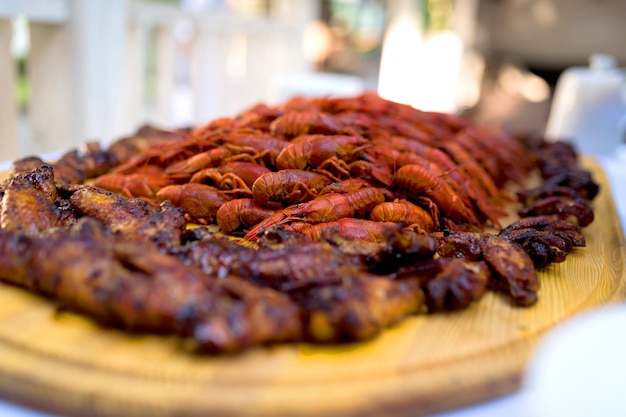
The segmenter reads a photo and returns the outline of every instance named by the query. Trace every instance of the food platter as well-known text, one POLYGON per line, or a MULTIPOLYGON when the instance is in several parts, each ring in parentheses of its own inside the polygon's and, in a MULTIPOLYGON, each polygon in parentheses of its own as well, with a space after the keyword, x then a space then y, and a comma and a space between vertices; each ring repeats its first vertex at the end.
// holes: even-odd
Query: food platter
POLYGON ((499 294, 490 293, 468 309, 460 312, 412 317, 372 340, 364 342, 324 347, 302 344, 255 348, 238 354, 219 356, 203 356, 185 352, 179 339, 148 335, 130 335, 119 330, 100 327, 90 320, 66 311, 59 311, 54 302, 6 284, 0 285, 0 397, 52 412, 73 416, 180 416, 213 415, 254 416, 423 415, 489 399, 511 392, 519 387, 525 364, 535 344, 545 332, 576 312, 624 299, 626 295, 625 270, 626 245, 606 176, 599 165, 589 158, 583 160, 603 189, 593 203, 596 220, 584 230, 588 246, 572 251, 564 263, 550 265, 539 273, 542 284, 539 303, 527 308, 516 307, 499 294))

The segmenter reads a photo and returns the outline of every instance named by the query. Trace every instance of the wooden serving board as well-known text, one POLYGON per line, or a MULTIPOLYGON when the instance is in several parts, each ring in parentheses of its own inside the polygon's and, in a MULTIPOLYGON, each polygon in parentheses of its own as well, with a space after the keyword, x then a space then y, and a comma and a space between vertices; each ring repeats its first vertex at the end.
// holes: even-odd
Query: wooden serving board
POLYGON ((69 416, 143 417, 166 416, 384 416, 423 415, 493 398, 513 391, 519 387, 523 370, 532 349, 544 332, 574 313, 600 305, 624 299, 626 295, 625 272, 626 247, 622 230, 605 174, 592 160, 585 161, 603 187, 594 204, 597 220, 584 230, 588 247, 573 251, 564 263, 552 265, 540 273, 542 284, 539 303, 529 308, 512 307, 505 297, 492 293, 467 310, 456 313, 413 317, 368 342, 328 347, 300 344, 253 349, 237 355, 212 357, 187 354, 177 339, 157 336, 133 336, 116 330, 100 328, 88 319, 68 312, 58 312, 55 303, 11 286, 0 284, 0 397, 69 416))

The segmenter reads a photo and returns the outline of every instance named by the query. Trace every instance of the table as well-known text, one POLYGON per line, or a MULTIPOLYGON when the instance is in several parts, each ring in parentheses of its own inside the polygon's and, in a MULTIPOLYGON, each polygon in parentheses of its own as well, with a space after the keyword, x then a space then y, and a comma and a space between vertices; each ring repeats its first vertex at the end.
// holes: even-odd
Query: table
MULTIPOLYGON (((566 415, 559 412, 565 409, 570 417, 588 415, 585 408, 577 403, 576 389, 587 389, 580 384, 575 387, 569 386, 570 394, 550 393, 554 397, 548 398, 536 389, 542 382, 542 375, 535 375, 533 380, 527 381, 523 388, 517 392, 494 400, 443 413, 436 414, 431 417, 499 417, 505 415, 509 417, 548 416, 550 410, 555 415, 566 415), (549 401, 549 410, 544 406, 549 401)), ((621 328, 626 329, 626 305, 604 310, 582 313, 582 317, 575 316, 564 325, 565 330, 557 337, 550 331, 546 337, 547 341, 539 346, 539 351, 531 360, 531 365, 556 353, 563 357, 561 353, 564 349, 563 343, 559 343, 559 337, 563 340, 574 337, 586 340, 585 336, 594 329, 600 329, 603 321, 612 318, 625 325, 621 328)), ((626 143, 613 155, 600 155, 595 157, 606 171, 622 224, 622 229, 626 224, 626 143)), ((577 381, 597 382, 598 372, 616 373, 626 371, 626 357, 621 353, 615 363, 615 356, 607 355, 586 356, 608 366, 602 367, 595 363, 592 371, 587 369, 588 374, 578 374, 577 381)), ((0 401, 0 417, 60 417, 29 409, 6 402, 0 401)), ((594 413, 595 417, 626 415, 626 402, 617 402, 618 398, 605 398, 604 406, 595 404, 594 413)), ((626 336, 606 334, 589 341, 621 348, 621 352, 626 351, 626 336)), ((10 162, 0 162, 0 172, 10 167, 10 162)), ((585 349, 599 349, 597 345, 589 344, 585 349)), ((585 370, 584 364, 577 363, 578 367, 585 370)))

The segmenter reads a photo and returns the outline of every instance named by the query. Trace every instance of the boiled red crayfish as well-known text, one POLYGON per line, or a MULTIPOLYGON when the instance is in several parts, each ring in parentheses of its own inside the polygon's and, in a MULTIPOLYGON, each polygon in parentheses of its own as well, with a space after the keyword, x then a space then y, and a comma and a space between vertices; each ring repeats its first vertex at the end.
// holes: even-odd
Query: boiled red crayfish
POLYGON ((275 172, 267 172, 257 178, 252 187, 252 194, 257 202, 264 205, 281 205, 286 206, 306 202, 316 197, 320 191, 331 182, 328 178, 315 172, 297 169, 285 169, 275 172))
POLYGON ((354 218, 342 218, 338 220, 312 225, 304 226, 296 229, 307 236, 314 241, 324 240, 326 236, 334 234, 349 239, 357 239, 372 242, 380 242, 389 237, 388 229, 397 226, 395 222, 377 221, 354 218))
POLYGON ((242 198, 228 201, 220 206, 216 213, 216 221, 223 233, 230 234, 255 225, 259 223, 274 214, 276 210, 261 205, 257 203, 252 199, 248 198, 242 198))
POLYGON ((233 198, 238 197, 252 197, 252 187, 256 180, 263 175, 271 172, 267 167, 250 162, 236 161, 226 163, 217 167, 205 168, 195 173, 188 182, 193 183, 200 183, 212 185, 225 192, 228 192, 233 198))
POLYGON ((157 202, 162 202, 168 200, 175 206, 181 208, 185 213, 185 217, 190 221, 205 224, 215 223, 217 210, 229 200, 221 191, 214 187, 208 185, 193 183, 178 185, 170 185, 161 189, 156 196, 157 202))
POLYGON ((385 200, 384 194, 380 189, 372 187, 368 187, 344 194, 334 193, 321 195, 308 202, 291 206, 281 210, 258 224, 249 231, 245 237, 248 240, 255 240, 258 232, 265 228, 276 225, 292 221, 302 221, 313 224, 332 221, 348 217, 363 216, 370 212, 373 207, 385 200))
POLYGON ((468 223, 472 225, 481 225, 473 210, 464 203, 462 198, 440 177, 436 176, 432 172, 420 165, 413 164, 400 167, 394 177, 394 185, 398 190, 406 192, 409 199, 417 198, 424 195, 434 201, 442 212, 454 220, 461 223, 468 223))
POLYGON ((171 178, 177 180, 188 180, 197 172, 207 167, 214 167, 220 164, 224 159, 233 154, 225 148, 217 147, 194 155, 184 160, 180 161, 168 166, 165 170, 166 174, 171 178))
POLYGON ((280 116, 271 122, 270 127, 270 132, 275 135, 289 139, 302 135, 311 134, 334 135, 342 132, 343 126, 332 116, 319 111, 303 110, 305 111, 293 111, 280 116))
POLYGON ((379 204, 373 208, 370 214, 370 219, 380 222, 391 222, 398 223, 406 227, 418 229, 426 234, 437 230, 439 226, 438 213, 437 207, 433 204, 430 207, 430 212, 406 200, 397 200, 392 202, 384 202, 379 204))
POLYGON ((350 177, 350 163, 355 161, 362 155, 362 151, 369 146, 363 137, 350 135, 303 135, 293 140, 291 144, 283 149, 277 157, 276 164, 278 169, 311 169, 337 179, 350 177))
POLYGON ((247 130, 237 131, 223 137, 219 141, 220 145, 229 150, 234 155, 228 160, 233 161, 237 160, 253 162, 268 167, 275 167, 277 157, 282 150, 290 144, 287 141, 259 131, 249 129, 247 130))
POLYGON ((134 173, 125 175, 121 174, 105 174, 96 178, 93 185, 97 187, 123 195, 127 197, 143 197, 149 199, 154 198, 159 190, 173 183, 171 179, 167 178, 164 174, 162 169, 154 166, 148 166, 138 170, 134 173))

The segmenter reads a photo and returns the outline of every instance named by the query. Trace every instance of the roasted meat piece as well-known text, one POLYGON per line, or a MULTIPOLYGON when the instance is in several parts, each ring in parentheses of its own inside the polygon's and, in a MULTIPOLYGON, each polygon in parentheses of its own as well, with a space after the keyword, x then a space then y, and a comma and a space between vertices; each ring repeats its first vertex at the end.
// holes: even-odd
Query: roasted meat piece
POLYGON ((215 281, 209 288, 208 296, 205 302, 208 306, 203 314, 191 321, 183 335, 188 335, 196 342, 200 351, 213 352, 230 352, 257 345, 280 342, 294 342, 302 339, 301 309, 286 295, 268 288, 259 287, 235 277, 215 281))
POLYGON ((490 270, 482 260, 477 262, 460 258, 448 258, 440 257, 438 258, 416 263, 402 267, 389 276, 397 280, 412 280, 418 282, 425 295, 425 302, 429 312, 452 311, 466 308, 472 303, 479 300, 486 292, 490 282, 491 276, 490 270))
POLYGON ((518 244, 526 251, 533 261, 536 268, 542 268, 553 262, 563 262, 570 251, 575 247, 585 246, 586 242, 582 232, 581 226, 566 219, 562 219, 560 215, 543 215, 523 218, 511 224, 500 232, 499 236, 518 244))
POLYGON ((130 136, 119 139, 115 141, 109 146, 108 151, 120 162, 125 162, 138 155, 157 145, 166 143, 170 141, 182 139, 186 137, 187 133, 182 130, 165 130, 149 125, 144 125, 138 129, 135 133, 130 136))
POLYGON ((144 242, 148 241, 160 248, 178 247, 182 244, 183 238, 187 223, 181 210, 173 206, 169 202, 165 202, 158 206, 157 211, 142 218, 130 219, 109 225, 112 231, 126 241, 144 242))
POLYGON ((572 242, 572 246, 577 247, 584 247, 586 243, 581 226, 567 220, 562 219, 555 215, 539 215, 541 216, 525 217, 509 225, 499 233, 499 236, 507 238, 517 231, 524 229, 533 229, 545 231, 555 234, 561 237, 566 238, 572 242))
POLYGON ((567 171, 579 170, 578 153, 574 146, 570 143, 561 141, 552 142, 548 142, 544 140, 539 145, 537 149, 537 154, 541 156, 538 162, 539 168, 544 179, 549 178, 567 171))
POLYGON ((72 228, 53 231, 44 237, 30 237, 23 234, 0 230, 0 277, 15 284, 52 296, 65 306, 87 314, 107 325, 120 325, 130 330, 170 333, 192 338, 203 351, 232 351, 259 344, 300 339, 300 310, 287 296, 268 288, 261 288, 234 277, 226 277, 222 280, 208 280, 201 271, 161 252, 152 246, 116 241, 102 225, 92 219, 83 218, 72 228))
POLYGON ((519 246, 503 238, 495 236, 490 236, 482 243, 483 253, 483 257, 494 273, 492 275, 492 282, 495 282, 497 287, 500 287, 507 291, 517 305, 524 306, 528 306, 536 303, 538 299, 537 291, 539 290, 540 284, 538 276, 531 259, 526 252, 522 250, 519 246))
POLYGON ((484 260, 491 270, 491 286, 505 290, 510 295, 515 303, 524 306, 534 304, 537 300, 537 291, 540 286, 538 277, 532 260, 522 247, 504 238, 486 233, 456 232, 446 235, 439 236, 439 246, 438 251, 442 257, 459 258, 464 258, 475 261, 484 260))
POLYGON ((88 142, 83 145, 79 151, 79 157, 78 162, 80 168, 84 174, 86 179, 92 178, 104 174, 114 167, 119 163, 117 156, 108 150, 102 148, 99 142, 88 142))
POLYGON ((79 153, 77 149, 73 149, 63 154, 57 161, 55 161, 52 165, 54 169, 54 173, 56 184, 60 186, 67 184, 80 184, 86 179, 86 175, 81 166, 79 153))
POLYGON ((476 261, 481 260, 483 256, 483 251, 482 244, 485 237, 482 233, 460 232, 454 232, 447 234, 437 234, 438 242, 437 252, 442 256, 448 258, 461 258, 476 261))
POLYGON ((51 227, 64 226, 69 225, 75 222, 75 217, 72 211, 67 206, 57 202, 57 190, 55 185, 53 172, 51 166, 43 165, 36 169, 15 175, 6 186, 1 202, 0 213, 0 227, 13 231, 20 231, 30 234, 37 234, 51 227))
POLYGON ((472 303, 479 300, 486 293, 491 276, 489 269, 485 262, 474 262, 461 259, 449 259, 441 258, 441 269, 432 279, 427 281, 423 286, 424 291, 426 295, 426 303, 430 312, 460 310, 466 308, 472 303))
MULTIPOLYGON (((331 229, 324 231, 317 241, 322 245, 330 245, 348 258, 353 257, 358 257, 364 268, 373 273, 381 275, 390 273, 405 265, 432 258, 436 252, 436 240, 432 237, 415 233, 396 224, 395 224, 382 228, 382 238, 378 241, 372 241, 355 238, 348 238, 343 236, 335 230, 331 229)), ((311 244, 311 239, 307 234, 284 228, 281 224, 263 230, 259 235, 257 242, 257 247, 277 250, 285 248, 311 244)))
POLYGON ((231 274, 243 277, 248 280, 280 290, 287 291, 314 283, 318 285, 326 281, 333 282, 339 277, 355 272, 367 272, 381 275, 385 275, 393 272, 402 266, 432 258, 435 253, 435 240, 427 236, 419 235, 409 231, 392 228, 389 233, 389 238, 384 242, 370 242, 346 239, 339 236, 329 236, 327 241, 313 242, 298 232, 285 230, 279 226, 267 229, 262 235, 258 249, 240 245, 227 238, 209 235, 199 241, 194 241, 171 251, 173 255, 199 266, 207 275, 216 277, 231 274))
POLYGON ((157 207, 143 200, 132 198, 126 198, 108 191, 92 186, 83 186, 73 190, 73 192, 69 198, 72 205, 80 215, 91 217, 106 225, 111 225, 121 223, 130 220, 142 219, 157 212, 157 207))
POLYGON ((566 219, 571 219, 583 227, 588 226, 594 219, 594 213, 592 208, 588 202, 580 197, 552 196, 538 199, 523 209, 519 212, 520 217, 525 217, 541 215, 549 215, 556 214, 559 218, 566 219))
POLYGON ((369 242, 357 239, 347 239, 335 234, 325 236, 326 241, 338 248, 340 252, 350 256, 359 256, 370 272, 382 275, 392 273, 403 266, 430 259, 436 254, 436 240, 432 237, 415 233, 397 225, 397 227, 384 227, 383 239, 379 242, 369 242))
POLYGON ((518 199, 523 206, 528 206, 538 200, 548 197, 561 197, 580 198, 579 194, 573 189, 568 187, 555 185, 550 187, 540 186, 528 189, 518 192, 518 199))
POLYGON ((87 142, 79 149, 72 149, 65 153, 57 160, 51 163, 53 167, 57 185, 60 186, 68 184, 81 184, 87 179, 92 178, 105 173, 120 163, 115 154, 107 150, 102 148, 98 142, 87 142))
POLYGON ((11 177, 15 176, 16 174, 25 173, 36 169, 45 164, 45 163, 40 157, 36 156, 29 156, 14 161, 10 173, 11 177))
POLYGON ((150 242, 162 248, 181 245, 186 225, 183 212, 166 201, 157 207, 143 200, 132 198, 126 198, 105 190, 96 187, 83 185, 67 185, 60 188, 60 193, 69 197, 67 201, 70 207, 81 216, 90 217, 97 220, 111 229, 115 235, 129 241, 150 242))
MULTIPOLYGON (((376 267, 368 259, 383 259, 391 253, 384 247, 367 241, 368 245, 375 245, 379 253, 375 254, 367 247, 367 257, 358 252, 348 253, 329 243, 297 240, 298 233, 275 229, 275 233, 266 232, 263 245, 257 250, 239 245, 228 239, 217 236, 208 236, 198 241, 193 241, 170 252, 198 266, 210 277, 219 281, 226 276, 235 275, 244 280, 289 294, 301 308, 303 325, 308 341, 329 342, 356 340, 370 337, 409 314, 417 312, 423 302, 423 295, 418 282, 390 281, 387 277, 370 274, 369 269, 376 267), (271 245, 267 239, 273 239, 271 245)), ((432 241, 425 242, 430 249, 424 256, 424 245, 411 244, 405 240, 404 245, 405 252, 414 257, 432 257, 435 251, 432 241)), ((402 261, 399 242, 394 249, 398 259, 402 261)), ((397 262, 396 269, 403 263, 397 262)))
POLYGON ((239 276, 243 279, 280 290, 287 290, 313 283, 333 282, 347 273, 364 272, 366 268, 358 257, 348 257, 330 246, 317 243, 310 242, 295 246, 290 246, 279 249, 261 248, 257 250, 239 245, 225 237, 213 236, 206 239, 188 244, 179 249, 171 250, 174 255, 200 267, 208 276, 218 278, 229 275, 239 276))
POLYGON ((327 281, 322 285, 313 284, 300 287, 288 292, 303 309, 305 338, 317 342, 341 342, 366 339, 374 336, 387 327, 398 322, 409 315, 419 312, 423 304, 424 296, 417 282, 409 280, 396 281, 365 274, 352 274, 338 277, 332 282, 327 281))
POLYGON ((596 197, 600 190, 600 186, 594 179, 590 172, 579 168, 572 170, 565 170, 550 177, 545 180, 543 187, 548 188, 556 186, 564 186, 575 190, 580 197, 588 200, 592 200, 596 197))

